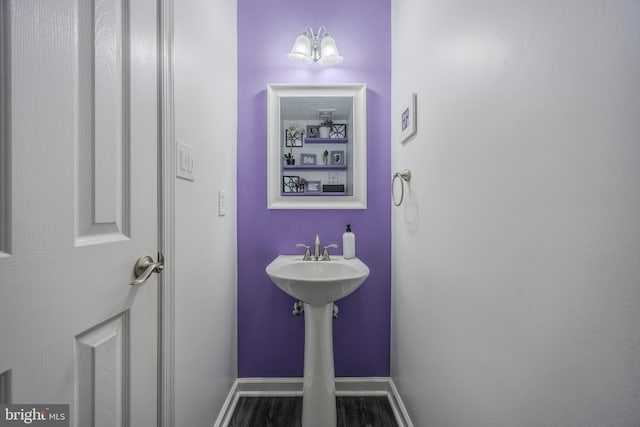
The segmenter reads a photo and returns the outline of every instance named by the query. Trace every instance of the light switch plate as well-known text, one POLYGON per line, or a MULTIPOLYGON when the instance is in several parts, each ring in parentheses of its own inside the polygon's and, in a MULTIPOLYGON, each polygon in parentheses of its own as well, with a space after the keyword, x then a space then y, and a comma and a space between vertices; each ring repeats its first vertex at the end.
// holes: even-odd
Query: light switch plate
POLYGON ((218 216, 225 216, 226 214, 226 191, 222 189, 221 189, 219 190, 218 191, 218 216))
POLYGON ((176 176, 190 181, 194 181, 195 179, 194 168, 195 164, 194 157, 194 150, 191 146, 184 144, 179 141, 176 141, 176 176))

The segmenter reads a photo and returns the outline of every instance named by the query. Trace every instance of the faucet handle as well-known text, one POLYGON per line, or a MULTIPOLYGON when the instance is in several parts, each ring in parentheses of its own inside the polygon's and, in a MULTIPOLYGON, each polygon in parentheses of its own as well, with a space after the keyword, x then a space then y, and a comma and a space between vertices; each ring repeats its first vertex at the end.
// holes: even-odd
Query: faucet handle
POLYGON ((308 245, 302 244, 300 243, 295 245, 298 248, 305 248, 305 252, 304 255, 303 260, 309 260, 311 259, 310 246, 308 245))
POLYGON ((324 248, 322 256, 321 261, 330 261, 330 257, 329 255, 328 248, 332 248, 337 249, 339 245, 335 244, 330 244, 325 246, 324 247, 324 248))

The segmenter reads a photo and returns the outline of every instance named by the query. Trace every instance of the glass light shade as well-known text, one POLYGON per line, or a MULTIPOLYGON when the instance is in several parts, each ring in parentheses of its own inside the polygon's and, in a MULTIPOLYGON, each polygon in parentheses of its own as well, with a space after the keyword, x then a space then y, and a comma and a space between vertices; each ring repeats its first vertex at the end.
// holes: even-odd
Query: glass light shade
POLYGON ((311 41, 309 37, 306 33, 301 33, 296 39, 290 53, 287 54, 287 57, 290 61, 298 63, 304 63, 308 64, 313 62, 312 53, 312 48, 311 41))
POLYGON ((339 53, 336 44, 335 40, 329 33, 325 33, 322 39, 320 49, 320 58, 317 62, 323 65, 332 65, 337 64, 343 61, 343 57, 339 53))

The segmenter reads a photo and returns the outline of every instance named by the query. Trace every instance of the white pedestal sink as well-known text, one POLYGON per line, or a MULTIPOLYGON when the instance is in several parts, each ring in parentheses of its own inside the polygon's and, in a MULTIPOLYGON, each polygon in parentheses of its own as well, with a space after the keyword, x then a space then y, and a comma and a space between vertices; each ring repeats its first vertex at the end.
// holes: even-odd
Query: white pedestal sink
POLYGON ((305 330, 303 400, 302 419, 302 427, 336 427, 336 407, 334 377, 333 344, 332 336, 333 302, 350 294, 358 288, 369 275, 369 268, 357 258, 346 260, 335 255, 330 261, 303 261, 301 256, 279 255, 266 268, 266 272, 273 282, 283 291, 293 297, 304 302, 305 330))

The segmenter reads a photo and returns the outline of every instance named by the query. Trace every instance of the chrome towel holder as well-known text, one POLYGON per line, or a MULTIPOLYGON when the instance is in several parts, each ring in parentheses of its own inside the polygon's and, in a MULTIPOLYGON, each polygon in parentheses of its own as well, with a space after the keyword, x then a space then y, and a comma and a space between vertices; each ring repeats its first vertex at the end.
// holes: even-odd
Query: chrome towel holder
POLYGON ((392 201, 395 206, 399 206, 402 204, 404 197, 404 183, 411 181, 411 171, 408 169, 406 169, 401 172, 396 172, 393 177, 392 182, 392 186, 391 190, 392 194, 392 201), (400 199, 396 203, 396 199, 394 191, 394 186, 396 178, 400 178, 401 190, 400 199))

